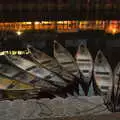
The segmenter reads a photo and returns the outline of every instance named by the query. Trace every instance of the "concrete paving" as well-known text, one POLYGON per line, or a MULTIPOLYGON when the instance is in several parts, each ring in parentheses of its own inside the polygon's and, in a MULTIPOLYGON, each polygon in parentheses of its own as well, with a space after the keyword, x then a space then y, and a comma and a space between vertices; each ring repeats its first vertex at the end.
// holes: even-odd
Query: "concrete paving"
POLYGON ((38 100, 32 99, 24 101, 25 100, 21 100, 7 101, 9 100, 1 101, 0 104, 0 120, 27 120, 38 119, 47 118, 64 117, 81 116, 93 115, 108 114, 110 113, 107 109, 105 105, 104 106, 102 97, 98 96, 88 97, 83 97, 78 96, 80 97, 69 97, 65 99, 59 97, 52 99, 42 99, 38 100))

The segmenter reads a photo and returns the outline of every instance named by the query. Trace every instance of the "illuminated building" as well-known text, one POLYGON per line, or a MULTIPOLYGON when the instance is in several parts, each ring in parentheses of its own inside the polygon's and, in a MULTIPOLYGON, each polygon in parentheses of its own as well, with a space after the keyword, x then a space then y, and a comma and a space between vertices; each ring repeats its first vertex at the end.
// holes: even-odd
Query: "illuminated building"
POLYGON ((113 33, 114 34, 119 32, 120 30, 120 22, 119 20, 114 23, 114 26, 112 21, 111 23, 112 18, 113 19, 119 19, 120 6, 119 1, 120 0, 34 0, 0 0, 0 30, 10 30, 15 31, 19 35, 25 30, 34 30, 32 29, 39 30, 54 30, 58 32, 76 32, 79 30, 96 29, 100 30, 104 30, 107 32, 113 33))
POLYGON ((7 30, 16 32, 19 35, 21 35, 24 31, 29 30, 52 30, 58 32, 58 33, 63 32, 78 32, 79 30, 83 31, 81 30, 104 30, 105 32, 114 34, 116 33, 120 33, 120 23, 119 19, 118 21, 113 20, 109 21, 105 20, 107 21, 100 20, 92 21, 82 21, 74 20, 70 21, 70 20, 68 21, 41 21, 29 22, 31 21, 27 22, 3 22, 5 23, 1 22, 0 25, 0 30, 7 30))

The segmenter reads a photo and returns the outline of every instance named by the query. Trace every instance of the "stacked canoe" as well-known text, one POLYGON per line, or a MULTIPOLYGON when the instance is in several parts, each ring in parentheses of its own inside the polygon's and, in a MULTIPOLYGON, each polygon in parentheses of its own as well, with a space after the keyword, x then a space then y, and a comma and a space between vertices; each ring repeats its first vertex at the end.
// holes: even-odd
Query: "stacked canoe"
POLYGON ((50 98, 58 96, 64 97, 71 96, 77 96, 82 95, 80 96, 89 95, 87 96, 96 95, 105 95, 112 92, 117 96, 115 97, 119 97, 119 80, 120 68, 120 64, 118 64, 114 71, 114 76, 110 65, 108 62, 107 58, 103 55, 102 51, 98 51, 95 60, 93 60, 92 56, 86 45, 82 42, 79 45, 75 55, 73 57, 72 55, 68 50, 59 43, 56 41, 54 41, 53 50, 54 57, 52 57, 30 45, 26 45, 29 52, 32 53, 27 56, 10 55, 6 55, 2 56, 8 62, 4 63, 0 61, 0 79, 1 100, 3 97, 14 98, 21 98, 25 99, 32 98, 51 97, 50 98))

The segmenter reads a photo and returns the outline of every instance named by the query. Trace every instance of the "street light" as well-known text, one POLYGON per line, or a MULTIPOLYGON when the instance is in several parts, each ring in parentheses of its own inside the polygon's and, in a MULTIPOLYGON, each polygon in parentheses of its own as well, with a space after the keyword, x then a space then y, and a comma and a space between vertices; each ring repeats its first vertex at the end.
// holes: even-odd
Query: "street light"
POLYGON ((19 37, 22 33, 21 31, 20 31, 18 31, 16 32, 19 37))

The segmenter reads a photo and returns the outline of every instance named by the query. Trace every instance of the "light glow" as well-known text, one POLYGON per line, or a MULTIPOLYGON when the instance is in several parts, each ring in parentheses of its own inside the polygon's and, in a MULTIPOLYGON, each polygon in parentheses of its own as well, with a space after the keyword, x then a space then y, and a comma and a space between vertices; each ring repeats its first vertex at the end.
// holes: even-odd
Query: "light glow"
POLYGON ((24 50, 26 51, 17 50, 19 51, 13 50, 11 51, 2 51, 0 52, 0 56, 5 55, 25 55, 23 54, 27 55, 25 54, 31 54, 31 52, 29 51, 24 50))
POLYGON ((16 35, 20 35, 19 36, 23 33, 20 31, 15 32, 18 34, 16 35))
POLYGON ((57 21, 57 24, 63 24, 63 21, 57 21))
POLYGON ((49 24, 49 21, 42 21, 42 24, 49 24))
POLYGON ((35 21, 34 24, 37 25, 41 23, 39 21, 35 21))
POLYGON ((32 22, 26 22, 26 24, 32 24, 32 22))
POLYGON ((113 28, 112 30, 112 34, 116 34, 117 32, 116 28, 113 28))

